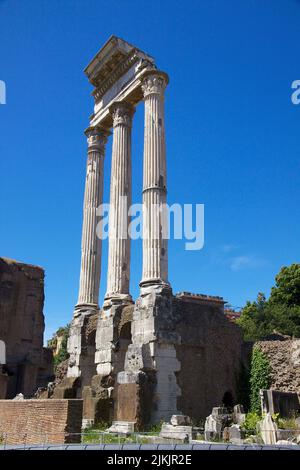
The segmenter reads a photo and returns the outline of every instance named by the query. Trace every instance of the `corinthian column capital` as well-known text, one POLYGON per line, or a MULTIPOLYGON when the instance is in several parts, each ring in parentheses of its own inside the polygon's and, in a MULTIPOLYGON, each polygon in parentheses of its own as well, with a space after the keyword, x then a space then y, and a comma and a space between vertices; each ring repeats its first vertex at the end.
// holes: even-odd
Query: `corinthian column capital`
POLYGON ((116 102, 111 106, 110 110, 113 120, 113 126, 114 128, 120 125, 128 127, 132 127, 132 118, 134 114, 135 110, 134 106, 129 103, 123 102, 116 102))
POLYGON ((101 153, 104 154, 105 150, 105 145, 107 142, 108 136, 110 135, 110 131, 109 130, 105 128, 100 126, 95 126, 97 127, 88 127, 84 132, 87 137, 88 149, 88 151, 93 150, 97 150, 101 153))
POLYGON ((158 71, 147 71, 142 80, 142 85, 141 87, 145 98, 150 95, 154 94, 163 95, 165 89, 169 81, 168 75, 164 72, 158 71))

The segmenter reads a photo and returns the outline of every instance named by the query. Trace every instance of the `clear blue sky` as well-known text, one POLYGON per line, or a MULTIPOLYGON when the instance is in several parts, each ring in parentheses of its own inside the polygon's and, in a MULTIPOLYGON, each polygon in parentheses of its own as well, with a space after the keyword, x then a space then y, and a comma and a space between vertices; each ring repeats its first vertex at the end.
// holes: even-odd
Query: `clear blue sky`
MULTIPOLYGON (((291 82, 300 78, 299 48, 300 40, 300 2, 295 0, 200 0, 196 1, 92 0, 0 0, 0 77, 7 85, 7 105, 0 105, 0 182, 1 212, 0 255, 43 266, 46 272, 45 294, 46 338, 58 327, 70 321, 78 290, 82 212, 86 157, 86 140, 83 134, 93 107, 91 88, 82 70, 112 33, 121 37, 154 56, 159 67, 169 73, 170 81, 166 96, 166 117, 169 203, 205 203, 205 247, 200 251, 184 251, 184 241, 171 241, 169 251, 170 280, 175 292, 183 290, 224 296, 233 306, 241 306, 249 299, 254 299, 259 290, 268 294, 275 275, 282 266, 299 260, 299 207, 300 107, 291 103, 291 82)), ((135 118, 133 134, 133 200, 139 203, 142 183, 143 107, 139 105, 135 118)), ((136 297, 141 274, 141 242, 134 242, 132 249, 132 294, 136 297)), ((106 285, 107 246, 104 242, 100 299, 102 303, 106 285)), ((110 169, 110 142, 105 163, 105 201, 108 202, 110 169)))

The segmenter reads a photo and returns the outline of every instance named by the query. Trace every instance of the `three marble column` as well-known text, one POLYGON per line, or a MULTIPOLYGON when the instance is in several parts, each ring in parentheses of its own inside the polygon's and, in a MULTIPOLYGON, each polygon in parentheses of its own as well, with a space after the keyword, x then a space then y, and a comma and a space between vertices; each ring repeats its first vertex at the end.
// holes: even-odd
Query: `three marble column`
MULTIPOLYGON (((168 284, 168 262, 167 239, 163 237, 165 220, 163 207, 166 202, 166 157, 164 115, 164 92, 169 80, 165 73, 157 71, 150 71, 145 74, 141 84, 145 105, 143 185, 143 268, 141 287, 154 284, 168 284)), ((134 108, 131 104, 124 102, 115 102, 110 109, 113 123, 113 141, 110 192, 109 247, 108 259, 107 288, 104 304, 108 306, 111 302, 131 302, 129 290, 130 272, 130 239, 128 235, 129 216, 128 209, 131 204, 131 131, 134 108)), ((87 308, 94 310, 100 309, 98 305, 101 257, 101 241, 96 232, 97 219, 96 209, 102 203, 103 191, 103 167, 105 148, 109 130, 99 127, 87 129, 86 134, 88 138, 88 157, 83 216, 81 264, 79 292, 78 302, 75 311, 87 308)))
MULTIPOLYGON (((143 188, 143 272, 140 286, 168 284, 168 264, 167 239, 163 237, 165 220, 162 208, 166 201, 166 160, 164 114, 164 92, 169 80, 165 73, 153 70, 145 73, 141 84, 145 105, 143 188)), ((104 305, 108 306, 112 303, 132 302, 129 291, 130 271, 130 238, 128 234, 129 217, 128 210, 131 204, 131 131, 134 109, 131 104, 124 102, 115 102, 110 109, 113 123, 113 140, 110 195, 109 243, 107 286, 104 305)), ((101 242, 96 233, 96 209, 102 203, 103 191, 103 166, 105 146, 109 133, 108 129, 98 127, 87 129, 86 134, 88 138, 88 159, 84 203, 84 211, 82 235, 82 248, 79 297, 75 312, 85 309, 98 310, 101 255, 101 242)))

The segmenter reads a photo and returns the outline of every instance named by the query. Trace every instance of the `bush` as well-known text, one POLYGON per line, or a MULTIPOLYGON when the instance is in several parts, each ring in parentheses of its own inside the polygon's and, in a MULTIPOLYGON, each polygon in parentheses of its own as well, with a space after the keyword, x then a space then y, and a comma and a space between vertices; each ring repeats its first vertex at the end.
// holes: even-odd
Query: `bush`
POLYGON ((253 434, 255 434, 257 431, 257 427, 258 423, 261 419, 261 415, 259 413, 255 412, 250 412, 246 414, 246 418, 243 424, 242 423, 242 428, 247 436, 253 434))
POLYGON ((52 349, 56 349, 57 339, 58 336, 63 337, 62 341, 61 346, 57 355, 54 356, 54 365, 55 369, 56 369, 58 365, 69 358, 69 355, 67 349, 67 345, 69 333, 70 326, 69 324, 64 327, 60 327, 57 331, 53 336, 53 338, 48 341, 48 346, 52 349))

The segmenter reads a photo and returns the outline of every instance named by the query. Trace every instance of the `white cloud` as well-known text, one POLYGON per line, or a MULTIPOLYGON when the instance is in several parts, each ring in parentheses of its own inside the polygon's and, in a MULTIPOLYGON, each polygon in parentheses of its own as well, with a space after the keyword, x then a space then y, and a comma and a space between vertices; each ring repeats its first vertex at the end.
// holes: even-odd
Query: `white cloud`
POLYGON ((237 256, 230 259, 230 269, 233 271, 239 271, 243 269, 249 269, 262 267, 266 265, 267 261, 254 255, 245 255, 241 256, 237 256))
POLYGON ((242 247, 240 245, 227 243, 220 246, 213 251, 211 258, 211 262, 215 264, 222 265, 226 267, 235 272, 248 269, 255 269, 264 267, 269 264, 267 260, 258 256, 254 254, 238 254, 241 250, 242 247))

